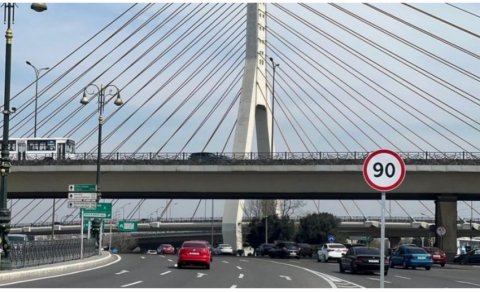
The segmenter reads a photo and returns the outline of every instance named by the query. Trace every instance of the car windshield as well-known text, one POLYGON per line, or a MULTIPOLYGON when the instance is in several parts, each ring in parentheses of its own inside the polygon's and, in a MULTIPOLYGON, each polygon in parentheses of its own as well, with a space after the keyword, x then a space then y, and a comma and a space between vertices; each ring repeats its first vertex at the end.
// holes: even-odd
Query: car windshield
POLYGON ((183 247, 198 248, 207 248, 205 244, 203 243, 187 242, 189 243, 185 243, 181 246, 183 247))
POLYGON ((380 251, 376 248, 361 247, 357 247, 356 249, 355 247, 356 254, 361 255, 379 255, 380 253, 380 251))
POLYGON ((161 246, 164 248, 169 248, 173 246, 169 244, 165 244, 161 246))
POLYGON ((405 251, 408 254, 423 254, 427 253, 423 248, 415 247, 408 247, 410 248, 406 248, 405 251))

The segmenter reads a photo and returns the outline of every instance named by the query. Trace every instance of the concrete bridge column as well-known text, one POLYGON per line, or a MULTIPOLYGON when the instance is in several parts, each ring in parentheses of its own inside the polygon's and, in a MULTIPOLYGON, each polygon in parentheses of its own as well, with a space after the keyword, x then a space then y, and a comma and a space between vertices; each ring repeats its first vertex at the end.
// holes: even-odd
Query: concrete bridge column
POLYGON ((436 246, 446 251, 448 261, 452 261, 456 253, 457 249, 457 197, 454 195, 438 195, 435 204, 436 211, 435 214, 436 229, 442 225, 446 230, 445 236, 440 236, 435 232, 436 246))

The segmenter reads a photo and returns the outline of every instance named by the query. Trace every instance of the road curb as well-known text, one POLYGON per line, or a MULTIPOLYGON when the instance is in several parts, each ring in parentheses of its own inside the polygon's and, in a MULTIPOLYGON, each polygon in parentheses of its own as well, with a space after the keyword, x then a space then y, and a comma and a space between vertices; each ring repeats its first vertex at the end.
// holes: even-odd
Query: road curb
POLYGON ((91 268, 103 265, 107 263, 112 262, 117 259, 108 252, 102 252, 102 255, 94 256, 84 259, 46 265, 32 267, 8 271, 0 271, 0 283, 43 277, 64 274, 91 268))

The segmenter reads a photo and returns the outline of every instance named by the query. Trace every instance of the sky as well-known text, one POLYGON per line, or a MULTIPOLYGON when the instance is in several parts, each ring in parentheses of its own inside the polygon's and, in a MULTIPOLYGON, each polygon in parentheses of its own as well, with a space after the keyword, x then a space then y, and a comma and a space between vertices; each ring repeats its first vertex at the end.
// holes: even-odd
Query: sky
MULTIPOLYGON (((221 64, 222 58, 239 46, 232 45, 221 50, 214 58, 192 57, 193 53, 182 55, 156 78, 155 73, 181 52, 197 33, 207 32, 209 25, 202 24, 199 12, 185 27, 200 25, 198 30, 179 45, 169 48, 175 37, 189 30, 179 24, 179 18, 160 28, 162 33, 176 31, 139 62, 130 63, 155 42, 150 37, 134 51, 127 53, 155 25, 181 4, 166 8, 167 12, 153 22, 146 25, 141 34, 126 38, 165 3, 158 3, 119 34, 109 38, 119 23, 99 34, 100 29, 132 5, 127 1, 121 4, 103 3, 49 3, 47 12, 36 13, 25 3, 18 4, 13 25, 12 82, 12 105, 20 109, 11 121, 12 136, 32 135, 33 89, 34 73, 27 60, 36 66, 53 68, 40 79, 39 121, 38 134, 44 136, 70 136, 77 141, 77 152, 93 151, 96 144, 95 105, 81 108, 79 102, 83 88, 93 80, 96 84, 104 84, 115 78, 115 84, 122 88, 122 97, 130 103, 117 111, 110 103, 106 105, 105 136, 111 133, 104 146, 105 151, 113 151, 148 115, 152 117, 117 151, 134 152, 139 148, 138 141, 155 133, 139 151, 190 152, 206 149, 210 151, 231 151, 231 142, 224 142, 235 120, 235 107, 222 122, 222 113, 238 91, 240 82, 235 84, 218 110, 196 136, 191 136, 206 114, 242 69, 243 61, 235 62, 244 52, 231 53, 232 58, 221 64), (210 99, 179 130, 178 126, 209 91, 209 87, 195 87, 217 62, 221 68, 215 79, 227 76, 230 68, 233 74, 221 83, 210 99), (178 92, 178 87, 203 60, 208 60, 206 67, 178 92), (162 59, 129 85, 132 77, 155 60, 156 53, 164 52, 162 59), (193 65, 176 79, 169 81, 177 69, 191 60, 193 65), (63 62, 58 63, 93 35, 97 37, 63 62), (217 124, 220 129, 208 145, 206 139, 217 124), (83 57, 98 45, 103 45, 83 62, 83 57), (170 95, 173 99, 160 110, 155 111, 170 95), (57 77, 62 79, 43 92, 57 77), (190 98, 184 107, 176 107, 190 98), (151 77, 155 80, 142 87, 151 77), (163 120, 166 127, 157 128, 163 120), (132 115, 128 122, 122 119, 132 115), (47 104, 52 96, 58 97, 47 104), (152 96, 152 102, 144 102, 152 96)), ((433 150, 429 142, 441 151, 478 151, 478 126, 468 118, 479 117, 480 108, 459 94, 437 83, 383 54, 339 27, 336 22, 354 29, 374 42, 416 64, 465 91, 464 97, 479 91, 478 81, 449 68, 390 37, 365 23, 346 14, 334 6, 326 4, 316 7, 334 22, 329 21, 292 3, 281 6, 305 17, 346 44, 418 86, 424 91, 410 89, 374 69, 314 30, 306 27, 273 4, 267 7, 268 11, 295 29, 303 31, 321 47, 323 54, 283 28, 278 21, 268 20, 270 48, 266 52, 280 63, 276 86, 279 99, 278 122, 284 132, 276 134, 276 148, 280 151, 369 151, 381 146, 403 151, 433 150), (327 56, 330 51, 355 69, 382 84, 398 97, 398 104, 405 102, 426 115, 421 122, 412 117, 421 113, 400 110, 376 90, 367 87, 327 56), (431 105, 433 97, 464 113, 466 117, 458 119, 431 105), (305 111, 312 110, 304 115, 296 104, 309 95, 322 97, 319 108, 310 103, 305 111), (298 44, 304 55, 293 52, 279 36, 298 44), (298 117, 296 123, 303 125, 307 135, 298 133, 291 123, 292 117, 298 117), (310 55, 328 68, 322 71, 305 57, 310 55), (311 76, 297 77, 300 68, 307 68, 311 76), (338 111, 344 103, 352 104, 351 108, 338 111), (288 137, 288 144, 281 140, 282 135, 288 137), (325 138, 317 134, 316 125, 325 138), (454 134, 465 139, 462 143, 454 134), (320 84, 310 86, 316 80, 320 84), (444 134, 439 135, 431 127, 444 134), (387 114, 379 109, 388 109, 387 114)), ((378 7, 428 31, 442 36, 472 54, 468 54, 431 38, 410 27, 404 26, 360 3, 348 3, 342 7, 417 45, 475 75, 480 75, 478 61, 473 55, 478 54, 478 36, 460 30, 399 4, 373 3, 378 7)), ((480 5, 476 3, 456 4, 470 13, 440 3, 414 5, 474 33, 480 19, 480 5)), ((392 214, 398 216, 421 216, 433 210, 433 202, 411 202, 392 203, 392 214)), ((333 211, 340 216, 363 216, 353 202, 343 202, 348 211, 337 201, 321 201, 318 211, 333 211)), ((239 25, 227 30, 232 23, 219 25, 221 39, 217 43, 227 42, 229 37, 241 36, 243 19, 241 13, 232 17, 239 25)), ((174 201, 171 211, 172 216, 191 217, 199 201, 174 201)), ((164 199, 142 205, 140 217, 149 217, 165 207, 164 199)), ((357 201, 359 208, 369 216, 380 216, 379 202, 357 201)), ((118 203, 116 213, 130 213, 136 201, 118 203)), ((202 202, 196 214, 211 215, 210 204, 202 202)), ((470 208, 460 201, 458 211, 463 218, 470 216, 470 208)), ((314 202, 309 202, 297 215, 317 211, 314 202)), ((213 37, 213 32, 204 36, 193 46, 198 52, 209 37, 213 37)), ((222 216, 223 201, 215 201, 214 216, 222 216)), ((218 22, 228 11, 235 15, 239 12, 233 8, 218 11, 218 22)), ((178 14, 185 15, 196 8, 191 4, 178 14)), ((66 208, 57 213, 59 220, 70 213, 66 208)), ((44 202, 35 210, 48 209, 52 202, 44 202)), ((132 9, 126 16, 132 16, 144 3, 132 9)), ((203 9, 215 15, 211 4, 203 9)), ((215 45, 204 52, 213 54, 215 45)), ((213 79, 204 84, 215 84, 213 79)))

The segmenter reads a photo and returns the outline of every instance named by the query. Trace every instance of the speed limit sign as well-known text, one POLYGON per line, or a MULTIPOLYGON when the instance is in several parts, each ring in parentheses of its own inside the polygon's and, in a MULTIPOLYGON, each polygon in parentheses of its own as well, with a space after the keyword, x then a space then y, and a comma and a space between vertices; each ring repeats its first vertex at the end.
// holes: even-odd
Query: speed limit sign
POLYGON ((406 172, 406 167, 401 157, 394 151, 386 149, 380 149, 369 154, 365 160, 363 166, 363 176, 368 185, 374 189, 383 192, 387 192, 395 189, 403 182, 406 172))

